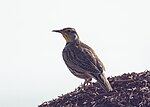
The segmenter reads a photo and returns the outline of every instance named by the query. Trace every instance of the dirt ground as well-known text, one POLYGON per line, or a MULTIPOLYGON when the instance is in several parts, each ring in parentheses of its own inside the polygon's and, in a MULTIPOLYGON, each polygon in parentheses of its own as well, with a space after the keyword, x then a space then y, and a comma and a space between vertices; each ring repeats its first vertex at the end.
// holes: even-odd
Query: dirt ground
POLYGON ((81 86, 80 86, 72 92, 68 93, 57 98, 53 100, 44 102, 43 104, 39 105, 39 107, 150 107, 150 71, 146 71, 139 73, 132 73, 124 74, 120 76, 116 76, 114 77, 108 78, 109 81, 112 86, 113 90, 112 92, 106 93, 102 90, 98 84, 99 83, 92 83, 92 84, 85 87, 86 88, 81 88, 81 86))

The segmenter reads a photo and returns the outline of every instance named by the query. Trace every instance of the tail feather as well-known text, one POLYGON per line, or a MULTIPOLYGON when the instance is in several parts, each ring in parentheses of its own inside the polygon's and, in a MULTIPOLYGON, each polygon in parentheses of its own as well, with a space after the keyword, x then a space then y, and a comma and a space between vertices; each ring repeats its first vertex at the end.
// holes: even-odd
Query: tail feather
POLYGON ((98 82, 101 86, 106 92, 109 92, 113 90, 109 82, 105 76, 104 73, 102 73, 98 75, 97 80, 98 82))

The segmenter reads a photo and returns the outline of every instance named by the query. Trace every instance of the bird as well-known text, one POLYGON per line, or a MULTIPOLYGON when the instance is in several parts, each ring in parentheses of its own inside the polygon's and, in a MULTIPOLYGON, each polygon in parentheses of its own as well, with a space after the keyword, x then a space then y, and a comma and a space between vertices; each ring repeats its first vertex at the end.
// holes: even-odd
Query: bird
POLYGON ((113 90, 109 82, 105 76, 104 72, 105 70, 105 68, 103 64, 96 54, 94 50, 89 46, 84 43, 80 40, 79 36, 74 28, 68 27, 58 30, 52 30, 52 32, 56 32, 62 34, 62 35, 66 41, 66 44, 62 52, 62 56, 65 63, 72 74, 77 77, 85 80, 84 83, 84 85, 91 82, 92 78, 94 78, 99 83, 101 87, 105 92, 109 92, 113 90))

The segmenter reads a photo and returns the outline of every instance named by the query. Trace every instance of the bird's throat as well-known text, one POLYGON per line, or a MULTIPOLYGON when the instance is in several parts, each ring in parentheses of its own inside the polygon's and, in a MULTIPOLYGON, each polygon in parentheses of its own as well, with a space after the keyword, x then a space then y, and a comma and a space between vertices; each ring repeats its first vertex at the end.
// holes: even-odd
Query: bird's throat
POLYGON ((65 37, 66 42, 69 42, 70 40, 68 36, 67 35, 63 35, 64 39, 65 37))

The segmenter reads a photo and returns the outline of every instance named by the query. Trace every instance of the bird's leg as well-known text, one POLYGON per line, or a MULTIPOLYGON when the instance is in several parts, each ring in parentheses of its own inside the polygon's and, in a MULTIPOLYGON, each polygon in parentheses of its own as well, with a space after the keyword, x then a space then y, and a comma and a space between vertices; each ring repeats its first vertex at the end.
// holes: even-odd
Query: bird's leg
POLYGON ((86 85, 91 84, 91 80, 93 79, 90 78, 86 78, 88 79, 85 79, 84 85, 86 85))
POLYGON ((83 87, 86 87, 89 83, 91 86, 91 82, 92 78, 86 78, 84 82, 83 87))

